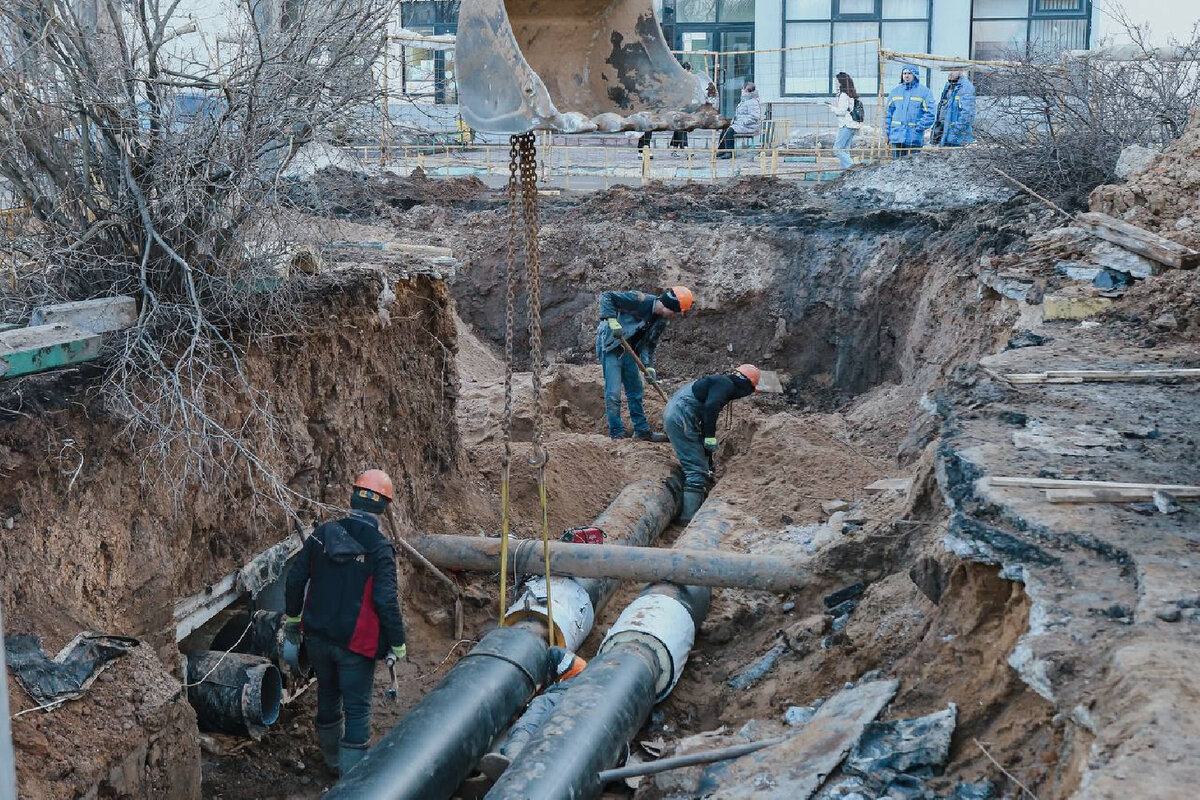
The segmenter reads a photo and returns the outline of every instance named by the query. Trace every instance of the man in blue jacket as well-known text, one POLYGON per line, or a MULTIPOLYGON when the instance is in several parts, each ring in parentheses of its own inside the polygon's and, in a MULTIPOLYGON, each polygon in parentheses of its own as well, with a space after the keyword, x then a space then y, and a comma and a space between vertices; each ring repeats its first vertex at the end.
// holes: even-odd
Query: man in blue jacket
POLYGON ((320 525, 309 535, 289 572, 286 583, 284 659, 296 670, 301 636, 318 683, 316 725, 322 756, 330 770, 345 775, 364 757, 369 746, 371 701, 376 660, 385 657, 391 667, 406 656, 405 633, 399 604, 395 552, 390 542, 380 531, 379 518, 393 498, 393 482, 383 470, 373 469, 362 473, 353 485, 350 516, 320 525))
POLYGON ((947 74, 948 81, 942 92, 938 105, 932 143, 944 146, 962 146, 975 142, 972 133, 976 107, 976 93, 973 85, 961 70, 950 70, 947 74))
POLYGON ((924 143, 925 132, 932 126, 934 119, 934 99, 931 91, 920 83, 918 66, 908 64, 903 67, 900 84, 890 91, 886 103, 886 129, 889 142, 892 146, 894 157, 906 156, 921 148, 924 143))
POLYGON ((666 436, 659 432, 652 432, 643 407, 644 388, 639 368, 622 343, 627 342, 646 368, 649 380, 657 381, 653 355, 669 319, 676 314, 685 314, 693 304, 693 293, 686 286, 674 286, 657 295, 636 291, 605 291, 599 297, 599 323, 596 335, 596 351, 603 368, 606 413, 609 435, 614 440, 628 437, 621 415, 622 388, 627 398, 634 439, 664 443, 666 436))

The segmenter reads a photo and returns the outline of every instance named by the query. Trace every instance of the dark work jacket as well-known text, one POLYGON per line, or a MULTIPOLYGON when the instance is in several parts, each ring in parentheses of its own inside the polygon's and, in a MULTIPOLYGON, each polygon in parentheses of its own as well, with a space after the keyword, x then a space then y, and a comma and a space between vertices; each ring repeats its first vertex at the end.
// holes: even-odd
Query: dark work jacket
POLYGON ((701 438, 715 437, 718 418, 721 411, 731 401, 754 394, 754 387, 750 380, 739 374, 735 375, 707 375, 693 382, 692 394, 701 405, 701 438))
POLYGON ((286 585, 286 613, 291 616, 302 615, 303 630, 363 656, 380 659, 390 648, 405 644, 405 634, 399 605, 395 554, 392 545, 382 534, 374 516, 353 511, 351 516, 322 524, 308 538, 290 570, 286 585))
POLYGON ((654 305, 659 296, 638 291, 606 291, 600 294, 599 302, 600 324, 597 330, 597 356, 602 359, 605 353, 622 351, 621 345, 605 321, 609 318, 616 318, 622 327, 624 336, 646 367, 653 367, 655 353, 659 340, 667 327, 667 319, 654 314, 654 305))

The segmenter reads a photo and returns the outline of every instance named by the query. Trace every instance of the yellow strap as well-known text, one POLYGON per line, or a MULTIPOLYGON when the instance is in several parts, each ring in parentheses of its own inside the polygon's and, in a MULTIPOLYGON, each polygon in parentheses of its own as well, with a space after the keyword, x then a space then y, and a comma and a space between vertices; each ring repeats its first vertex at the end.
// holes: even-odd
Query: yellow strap
POLYGON ((557 638, 554 624, 551 591, 550 546, 550 538, 548 520, 548 503, 545 476, 545 459, 539 469, 538 476, 538 483, 542 522, 542 536, 546 592, 548 639, 550 646, 556 646, 557 638))
POLYGON ((505 623, 507 596, 507 573, 509 526, 509 468, 506 464, 502 469, 501 494, 501 531, 500 564, 499 615, 499 626, 503 627, 505 623))

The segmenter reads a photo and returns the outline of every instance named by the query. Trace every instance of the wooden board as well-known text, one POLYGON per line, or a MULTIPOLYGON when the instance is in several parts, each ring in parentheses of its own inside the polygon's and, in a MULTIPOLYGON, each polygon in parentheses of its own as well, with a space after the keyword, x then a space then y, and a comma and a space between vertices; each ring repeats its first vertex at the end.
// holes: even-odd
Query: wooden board
POLYGON ((1162 490, 1173 494, 1187 496, 1194 492, 1200 492, 1200 486, 1144 483, 1111 482, 1107 481, 1060 479, 1014 476, 997 476, 984 478, 992 487, 1008 487, 1079 490, 1085 489, 1120 490, 1139 490, 1151 493, 1156 490, 1162 490))
POLYGON ((1136 382, 1160 379, 1178 379, 1185 380, 1200 379, 1200 368, 1163 368, 1157 369, 1114 370, 1054 370, 1032 373, 1014 373, 1003 375, 1004 379, 1014 384, 1106 382, 1136 382))
POLYGON ((769 748, 738 758, 720 775, 718 789, 710 797, 714 800, 805 800, 816 792, 862 736, 866 726, 876 718, 897 692, 898 681, 889 680, 864 683, 841 691, 823 704, 808 723, 794 736, 769 748))
POLYGON ((23 328, 16 328, 0 333, 0 375, 9 378, 55 369, 95 359, 100 355, 102 340, 101 335, 81 330, 72 326, 59 324, 49 324, 23 328))
MULTIPOLYGON (((1092 488, 1094 489, 1049 489, 1045 490, 1047 500, 1052 503, 1115 503, 1149 501, 1153 500, 1154 490, 1137 489, 1092 488)), ((1194 487, 1196 491, 1180 490, 1169 493, 1180 499, 1200 498, 1200 487, 1194 487)))
POLYGON ((1176 268, 1194 268, 1200 265, 1200 253, 1142 228, 1098 212, 1092 212, 1076 215, 1076 222, 1096 236, 1166 266, 1176 268))

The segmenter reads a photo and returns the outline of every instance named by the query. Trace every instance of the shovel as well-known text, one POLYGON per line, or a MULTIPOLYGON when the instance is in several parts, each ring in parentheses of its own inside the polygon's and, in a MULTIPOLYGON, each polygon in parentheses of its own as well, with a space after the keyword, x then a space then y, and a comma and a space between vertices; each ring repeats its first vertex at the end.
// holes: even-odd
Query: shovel
POLYGON ((626 352, 631 356, 645 379, 655 390, 663 402, 666 403, 668 399, 656 379, 651 378, 646 367, 627 340, 623 336, 618 338, 626 352))
POLYGON ((460 587, 450 578, 404 539, 395 520, 392 508, 390 503, 387 507, 387 517, 393 533, 393 537, 404 550, 433 574, 445 585, 449 588, 454 598, 454 634, 457 641, 463 639, 464 622, 463 601, 460 587))

